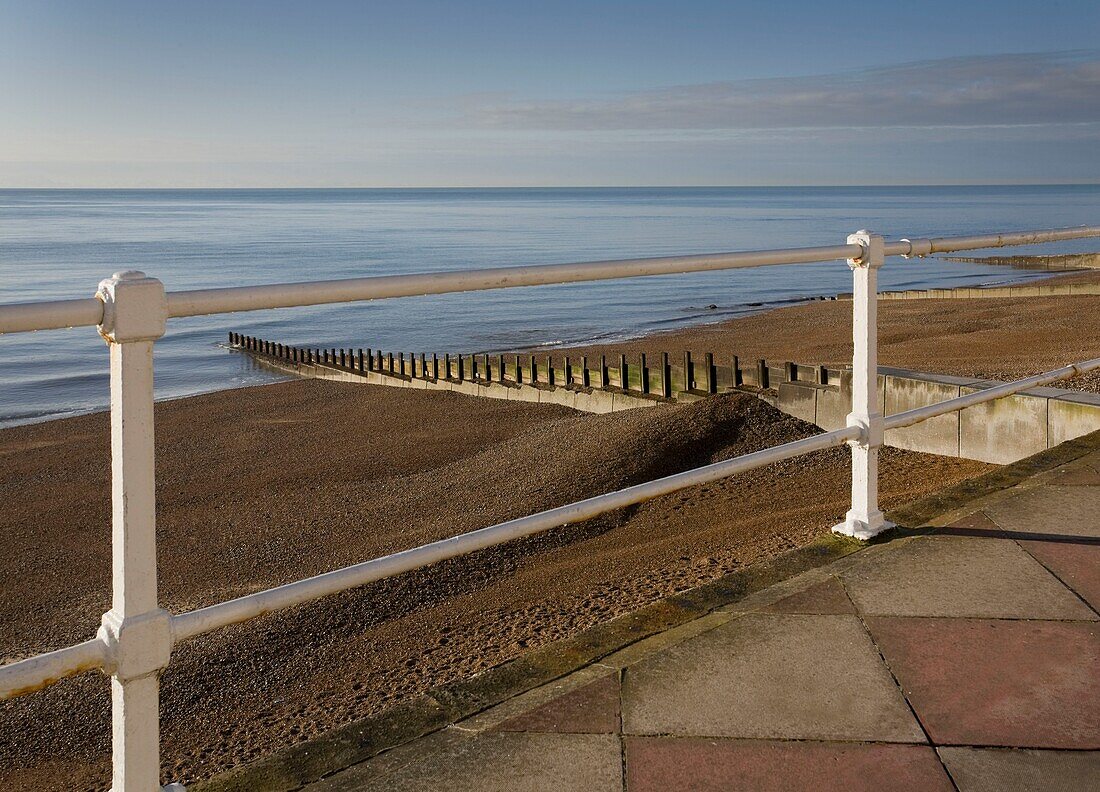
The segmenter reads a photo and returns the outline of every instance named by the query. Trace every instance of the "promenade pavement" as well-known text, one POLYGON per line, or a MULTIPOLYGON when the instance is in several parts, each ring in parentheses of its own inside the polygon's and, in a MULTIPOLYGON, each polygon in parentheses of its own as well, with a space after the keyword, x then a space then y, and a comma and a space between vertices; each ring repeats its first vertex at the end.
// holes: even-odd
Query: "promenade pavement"
POLYGON ((911 790, 977 792, 1028 790, 1100 791, 1100 451, 937 519, 938 527, 902 534, 768 588, 720 610, 641 641, 542 687, 307 786, 308 792, 366 792, 370 790, 566 791, 770 790, 911 790))

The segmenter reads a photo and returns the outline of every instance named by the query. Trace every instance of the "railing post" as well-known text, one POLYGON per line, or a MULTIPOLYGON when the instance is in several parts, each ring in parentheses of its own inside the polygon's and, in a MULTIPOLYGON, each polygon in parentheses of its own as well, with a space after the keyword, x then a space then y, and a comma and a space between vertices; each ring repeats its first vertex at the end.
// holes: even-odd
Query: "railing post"
POLYGON ((871 538, 889 527, 878 505, 878 453, 883 441, 883 418, 879 408, 877 350, 877 272, 884 262, 884 241, 882 236, 861 231, 848 237, 847 244, 859 244, 863 250, 859 258, 847 260, 853 274, 853 342, 852 409, 847 418, 847 425, 861 427, 861 437, 849 442, 852 456, 852 503, 844 522, 833 527, 834 532, 862 539, 871 538))
POLYGON ((134 271, 118 273, 101 283, 96 296, 104 302, 103 320, 98 329, 109 345, 110 356, 112 479, 112 608, 104 614, 98 636, 109 647, 106 671, 112 675, 113 792, 152 792, 160 789, 159 724, 159 672, 168 665, 172 646, 170 614, 158 607, 155 524, 153 393, 153 344, 166 331, 167 303, 162 282, 134 271))

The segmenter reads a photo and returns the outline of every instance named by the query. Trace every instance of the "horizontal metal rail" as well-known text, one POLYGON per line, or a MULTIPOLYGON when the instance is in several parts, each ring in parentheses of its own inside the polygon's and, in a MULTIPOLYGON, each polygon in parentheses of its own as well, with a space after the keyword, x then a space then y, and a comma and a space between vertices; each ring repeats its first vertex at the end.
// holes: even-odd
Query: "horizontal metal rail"
POLYGON ((1019 380, 995 386, 941 402, 884 417, 884 429, 892 429, 910 426, 938 416, 964 409, 968 407, 1009 396, 1025 390, 1083 374, 1100 368, 1100 358, 1077 363, 1019 380))
POLYGON ((101 323, 103 312, 103 303, 93 296, 89 298, 27 303, 11 303, 0 306, 0 334, 69 328, 73 327, 94 326, 101 323))
POLYGON ((107 660, 107 648, 105 643, 97 638, 0 667, 0 700, 27 694, 48 686, 59 680, 85 671, 103 668, 107 660))
MULTIPOLYGON (((477 530, 189 612, 172 616, 173 641, 179 641, 219 628, 244 621, 432 564, 597 516, 692 486, 708 483, 780 461, 840 445, 859 436, 859 427, 847 427, 744 455, 477 530)), ((66 676, 104 665, 106 644, 95 640, 0 667, 0 699, 31 692, 66 676)))
MULTIPOLYGON (((496 268, 252 286, 170 292, 167 296, 169 318, 391 298, 540 285, 832 261, 860 257, 863 248, 855 244, 769 250, 496 268)), ((902 240, 885 244, 885 255, 920 256, 936 253, 1013 246, 1100 236, 1100 227, 1071 228, 962 237, 902 240)), ((96 298, 0 305, 0 334, 96 325, 102 320, 102 304, 96 298)))
POLYGON ((859 427, 846 427, 840 429, 733 458, 467 533, 278 587, 175 616, 172 620, 174 638, 180 640, 269 613, 318 599, 324 596, 514 540, 592 518, 623 507, 636 504, 692 486, 709 483, 760 467, 842 444, 859 436, 859 427))

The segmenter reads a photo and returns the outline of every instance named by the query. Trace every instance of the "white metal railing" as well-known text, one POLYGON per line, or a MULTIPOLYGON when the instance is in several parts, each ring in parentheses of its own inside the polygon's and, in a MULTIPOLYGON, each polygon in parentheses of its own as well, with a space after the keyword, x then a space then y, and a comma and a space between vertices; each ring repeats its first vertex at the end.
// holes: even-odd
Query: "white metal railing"
POLYGON ((887 241, 865 230, 849 236, 844 245, 478 270, 187 291, 167 293, 160 282, 139 272, 121 272, 102 282, 95 298, 0 305, 0 334, 95 325, 108 344, 111 367, 112 521, 113 601, 94 639, 0 667, 0 699, 26 694, 82 671, 100 669, 111 676, 113 735, 114 792, 159 791, 159 674, 168 666, 173 644, 206 632, 444 560, 603 514, 612 510, 790 458, 846 443, 852 447, 852 506, 836 532, 868 539, 888 527, 878 506, 877 458, 885 431, 1100 368, 1099 358, 885 418, 877 411, 877 273, 886 256, 921 256, 934 253, 1031 244, 1100 236, 1100 226, 978 236, 887 241), (694 469, 181 614, 171 614, 158 607, 154 517, 153 344, 164 334, 168 318, 253 310, 523 286, 826 261, 846 258, 853 273, 853 399, 845 428, 694 469))

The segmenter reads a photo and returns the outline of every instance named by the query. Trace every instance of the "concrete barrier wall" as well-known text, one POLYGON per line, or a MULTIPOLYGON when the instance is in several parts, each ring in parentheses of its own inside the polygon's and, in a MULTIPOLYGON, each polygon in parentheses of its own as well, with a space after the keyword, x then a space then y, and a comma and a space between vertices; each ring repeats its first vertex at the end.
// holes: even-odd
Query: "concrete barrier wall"
MULTIPOLYGON (((273 369, 299 376, 349 382, 450 391, 488 398, 556 404, 587 412, 600 413, 657 406, 662 403, 688 401, 747 387, 786 413, 830 431, 844 426, 851 408, 851 370, 765 360, 717 362, 712 355, 681 354, 676 365, 665 355, 646 360, 612 356, 597 358, 509 356, 408 357, 335 350, 303 350, 231 333, 230 342, 273 369)), ((1037 388, 885 433, 886 445, 916 451, 1004 464, 1100 429, 1100 395, 1052 388, 1037 388)), ((940 402, 999 384, 992 381, 881 367, 878 379, 879 411, 888 416, 940 402)))
MULTIPOLYGON (((1008 464, 1064 442, 1100 429, 1100 394, 1083 393, 1054 388, 1034 388, 1017 394, 924 421, 916 425, 886 432, 884 442, 889 446, 998 464, 1008 464)), ((883 414, 890 415, 933 404, 1000 384, 995 381, 938 375, 880 366, 879 389, 883 414)), ((808 382, 789 382, 780 384, 776 406, 787 413, 813 422, 824 430, 832 430, 844 426, 851 401, 851 381, 849 372, 832 371, 833 384, 824 386, 808 382)))

